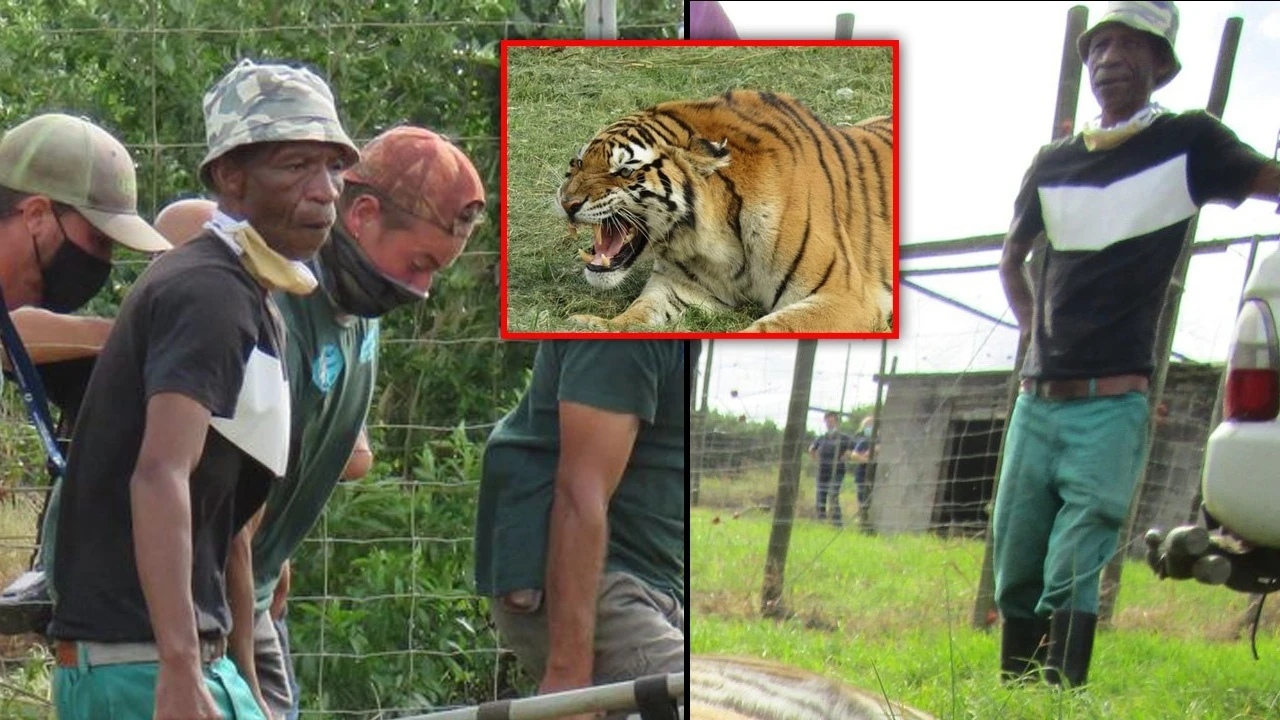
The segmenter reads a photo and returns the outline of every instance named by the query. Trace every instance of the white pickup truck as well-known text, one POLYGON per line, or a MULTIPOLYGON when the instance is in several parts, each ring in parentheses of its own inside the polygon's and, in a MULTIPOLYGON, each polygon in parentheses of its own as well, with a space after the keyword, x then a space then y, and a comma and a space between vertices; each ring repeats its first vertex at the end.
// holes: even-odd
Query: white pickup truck
POLYGON ((1222 420, 1208 438, 1202 469, 1201 485, 1203 498, 1200 523, 1165 531, 1154 529, 1147 533, 1148 562, 1158 576, 1179 579, 1194 578, 1206 584, 1224 584, 1240 592, 1267 593, 1280 588, 1280 346, 1280 251, 1263 257, 1246 283, 1242 305, 1236 320, 1227 361, 1222 420))

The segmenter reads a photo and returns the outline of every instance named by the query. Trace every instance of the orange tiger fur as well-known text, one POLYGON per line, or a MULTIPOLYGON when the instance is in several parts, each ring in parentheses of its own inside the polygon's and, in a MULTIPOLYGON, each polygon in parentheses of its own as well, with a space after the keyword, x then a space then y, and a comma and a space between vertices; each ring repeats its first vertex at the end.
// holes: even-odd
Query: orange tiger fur
POLYGON ((602 328, 661 324, 678 318, 688 306, 715 312, 757 303, 766 313, 747 328, 747 332, 874 332, 887 330, 893 295, 893 127, 891 117, 878 117, 843 126, 827 125, 794 97, 766 92, 739 90, 706 100, 666 102, 623 118, 599 133, 575 157, 557 195, 559 212, 572 223, 593 224, 595 239, 583 274, 594 287, 616 288, 646 249, 654 256, 654 270, 639 297, 618 317, 574 316, 577 321, 602 328))

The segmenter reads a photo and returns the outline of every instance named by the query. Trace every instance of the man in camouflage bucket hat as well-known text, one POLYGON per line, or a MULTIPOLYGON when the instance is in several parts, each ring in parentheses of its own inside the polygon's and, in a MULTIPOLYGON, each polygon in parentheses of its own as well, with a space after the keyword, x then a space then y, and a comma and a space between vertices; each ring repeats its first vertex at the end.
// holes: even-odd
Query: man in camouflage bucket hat
POLYGON ((261 719, 266 707, 244 678, 252 676, 252 617, 234 617, 226 595, 250 584, 247 522, 260 509, 272 482, 285 474, 291 411, 283 359, 284 340, 272 291, 306 294, 317 284, 306 264, 329 236, 343 184, 342 173, 359 154, 342 130, 329 89, 307 70, 244 61, 214 86, 204 100, 210 151, 199 172, 217 199, 217 208, 202 233, 154 261, 132 287, 96 365, 73 438, 54 534, 57 553, 51 571, 56 604, 49 634, 55 641, 54 701, 60 719, 213 718, 261 719), (244 673, 227 656, 229 634, 231 645, 244 673))
POLYGON ((1029 342, 1022 371, 1022 390, 1010 418, 992 524, 995 598, 1002 620, 1000 675, 1007 683, 1034 679, 1041 668, 1050 686, 1077 687, 1087 685, 1097 624, 1100 574, 1114 554, 1145 459, 1149 420, 1148 387, 1155 364, 1155 328, 1188 227, 1202 205, 1219 203, 1234 207, 1249 198, 1280 199, 1280 167, 1244 143, 1218 119, 1202 111, 1171 112, 1151 101, 1154 91, 1172 81, 1181 67, 1173 49, 1179 22, 1173 2, 1114 2, 1077 45, 1102 112, 1075 135, 1039 149, 1023 179, 1000 263, 1001 278, 1014 316, 1029 342), (1035 239, 1043 233, 1047 240, 1043 272, 1033 286, 1024 267, 1035 239))
MULTIPOLYGON (((338 218, 327 243, 309 266, 320 280, 320 291, 304 296, 280 293, 276 299, 288 333, 285 357, 293 406, 290 465, 282 482, 273 484, 253 539, 254 594, 232 594, 232 607, 253 607, 254 667, 261 692, 272 712, 291 719, 298 717, 298 691, 289 650, 286 605, 290 577, 289 559, 319 517, 338 482, 362 477, 373 464, 364 426, 376 377, 380 317, 400 306, 425 300, 435 275, 455 262, 482 216, 486 195, 480 176, 464 152, 441 135, 420 127, 401 126, 386 131, 363 147, 361 162, 345 173, 346 184, 338 203, 338 218)), ((189 222, 164 223, 176 244, 189 234, 189 222)), ((199 212, 189 200, 183 211, 199 212)), ((204 206, 206 219, 213 208, 204 206)))
POLYGON ((345 150, 344 159, 349 167, 359 159, 359 152, 338 120, 333 95, 325 82, 309 70, 278 65, 261 66, 245 58, 204 96, 203 107, 205 116, 208 151, 200 165, 199 176, 206 187, 210 187, 209 167, 213 161, 240 146, 279 140, 297 141, 304 140, 335 144, 345 150))

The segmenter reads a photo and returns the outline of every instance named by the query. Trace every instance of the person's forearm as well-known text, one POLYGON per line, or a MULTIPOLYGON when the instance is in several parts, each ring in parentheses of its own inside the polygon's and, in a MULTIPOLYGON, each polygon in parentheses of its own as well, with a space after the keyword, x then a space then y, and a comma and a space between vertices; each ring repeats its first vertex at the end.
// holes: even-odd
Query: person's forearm
POLYGON ((578 491, 556 491, 550 515, 549 544, 546 578, 546 601, 549 643, 546 674, 556 677, 563 685, 587 685, 592 681, 595 617, 600 579, 603 573, 607 534, 607 496, 593 489, 600 483, 574 483, 578 491))
MULTIPOLYGON (((28 354, 34 364, 43 364, 96 356, 105 342, 112 326, 112 321, 104 318, 75 316, 58 314, 39 308, 23 307, 10 312, 10 316, 28 354)), ((9 364, 5 357, 5 368, 9 364)))
POLYGON ((256 672, 254 635, 255 625, 255 595, 254 591, 251 547, 252 529, 247 527, 239 531, 233 540, 228 558, 227 573, 227 585, 228 599, 232 616, 232 627, 229 642, 229 650, 232 658, 256 699, 265 708, 256 672))
POLYGON ((1000 263, 1000 274, 1007 299, 1021 331, 1026 332, 1031 331, 1033 311, 1032 307, 1033 299, 1030 285, 1022 264, 1013 265, 1008 263, 1000 263))
POLYGON ((133 474, 130 485, 134 548, 138 573, 161 662, 167 664, 182 664, 199 671, 201 660, 191 587, 192 563, 191 511, 187 478, 178 472, 139 467, 133 474))

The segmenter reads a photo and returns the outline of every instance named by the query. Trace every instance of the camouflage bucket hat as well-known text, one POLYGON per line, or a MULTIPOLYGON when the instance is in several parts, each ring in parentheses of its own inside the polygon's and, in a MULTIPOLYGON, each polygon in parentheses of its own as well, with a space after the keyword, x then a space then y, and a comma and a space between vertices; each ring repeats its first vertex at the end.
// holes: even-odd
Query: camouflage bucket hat
POLYGON ((261 142, 312 141, 336 144, 344 149, 348 166, 359 160, 359 150, 345 132, 338 117, 334 97, 326 82, 307 69, 275 64, 257 64, 245 58, 205 94, 203 101, 208 151, 199 168, 200 180, 209 186, 208 166, 211 162, 237 147, 261 142))
POLYGON ((1122 1, 1109 3, 1103 16, 1086 32, 1081 35, 1077 42, 1077 50, 1082 61, 1087 64, 1091 39, 1098 29, 1107 24, 1116 23, 1156 36, 1167 45, 1172 62, 1172 68, 1164 76, 1156 78, 1155 88, 1158 89, 1168 84, 1181 70, 1181 65, 1174 49, 1176 37, 1179 27, 1179 12, 1173 2, 1144 2, 1122 1))
POLYGON ((428 220, 456 237, 467 237, 480 219, 486 200, 484 185, 473 163, 461 149, 442 136, 424 128, 409 126, 399 126, 384 132, 364 146, 360 162, 346 171, 345 180, 369 186, 383 194, 397 206, 415 216, 428 220))
POLYGON ((137 214, 136 174, 133 160, 124 145, 104 129, 85 119, 52 112, 34 117, 9 130, 0 141, 0 185, 14 191, 43 196, 72 207, 97 229, 120 244, 144 252, 157 252, 170 249, 170 244, 137 214))

